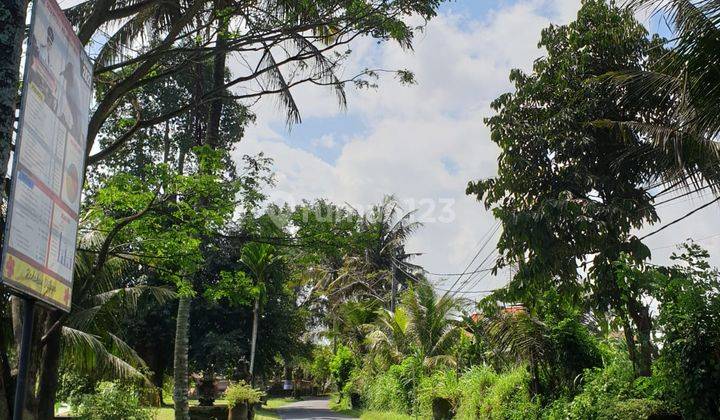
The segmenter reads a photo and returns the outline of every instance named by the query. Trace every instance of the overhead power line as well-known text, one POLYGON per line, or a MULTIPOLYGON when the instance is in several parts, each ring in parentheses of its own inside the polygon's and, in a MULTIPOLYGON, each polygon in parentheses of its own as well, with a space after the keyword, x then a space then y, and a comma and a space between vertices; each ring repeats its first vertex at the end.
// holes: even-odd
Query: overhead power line
POLYGON ((720 196, 703 205, 670 222, 652 232, 647 234, 640 238, 640 240, 643 240, 662 231, 675 224, 687 218, 693 214, 719 201, 720 201, 720 196))
MULTIPOLYGON (((493 228, 490 229, 485 235, 487 238, 463 271, 463 272, 453 283, 450 288, 451 290, 455 288, 462 278, 466 275, 474 261, 476 260, 485 248, 490 242, 500 227, 500 222, 496 222, 493 228)), ((447 295, 448 292, 444 293, 447 295)))

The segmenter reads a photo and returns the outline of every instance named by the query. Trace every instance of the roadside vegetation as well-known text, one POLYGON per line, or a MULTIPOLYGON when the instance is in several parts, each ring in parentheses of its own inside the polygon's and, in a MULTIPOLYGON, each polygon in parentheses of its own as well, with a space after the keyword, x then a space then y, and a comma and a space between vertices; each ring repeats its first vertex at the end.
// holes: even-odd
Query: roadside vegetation
MULTIPOLYGON (((419 20, 430 25, 441 2, 433 0, 347 1, 176 1, 88 0, 65 10, 83 45, 94 52, 94 98, 70 313, 40 307, 35 319, 24 419, 48 419, 58 412, 83 419, 186 420, 201 406, 248 410, 267 398, 254 419, 278 418, 275 408, 308 395, 329 396, 332 410, 364 419, 720 419, 720 273, 699 241, 681 237, 670 262, 657 266, 646 239, 692 215, 660 221, 657 208, 682 197, 711 197, 700 209, 720 201, 720 54, 718 2, 636 0, 627 4, 584 0, 574 22, 546 27, 538 37, 544 52, 528 71, 514 70, 509 74, 514 89, 497 97, 485 122, 500 153, 495 177, 469 180, 465 192, 497 221, 470 252, 474 258, 462 273, 433 274, 417 263, 410 239, 423 227, 413 209, 404 208, 392 194, 365 209, 321 199, 283 205, 269 201, 277 181, 271 156, 242 154, 242 137, 255 118, 253 104, 261 96, 276 95, 290 125, 300 122, 300 112, 292 94, 296 85, 332 88, 341 106, 346 106, 345 88, 376 88, 381 74, 389 73, 404 84, 415 82, 409 69, 365 69, 353 76, 343 72, 353 38, 366 37, 411 49, 419 20), (672 41, 649 33, 635 18, 638 11, 657 8, 672 28, 672 41), (483 279, 504 269, 512 273, 505 287, 484 291, 483 279), (230 59, 247 64, 247 75, 231 73, 230 59)), ((17 371, 22 302, 3 288, 0 309, 0 419, 10 418, 17 371)), ((0 164, 7 166, 13 137, 14 110, 0 122, 0 164)), ((17 76, 8 102, 17 103, 17 76)))

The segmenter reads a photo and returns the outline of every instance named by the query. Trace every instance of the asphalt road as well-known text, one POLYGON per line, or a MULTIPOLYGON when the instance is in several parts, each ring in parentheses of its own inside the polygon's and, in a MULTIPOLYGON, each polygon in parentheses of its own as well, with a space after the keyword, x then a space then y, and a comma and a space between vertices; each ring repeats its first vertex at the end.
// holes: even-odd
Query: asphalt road
POLYGON ((291 420, 307 420, 311 419, 326 420, 354 419, 351 417, 339 414, 329 409, 328 404, 329 400, 326 398, 310 398, 305 400, 288 404, 275 409, 282 419, 291 420))

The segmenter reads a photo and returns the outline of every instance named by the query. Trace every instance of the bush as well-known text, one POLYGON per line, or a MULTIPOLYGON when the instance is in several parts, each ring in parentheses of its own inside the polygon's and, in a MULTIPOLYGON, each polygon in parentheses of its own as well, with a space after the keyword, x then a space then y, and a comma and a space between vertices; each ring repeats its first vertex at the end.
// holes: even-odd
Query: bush
POLYGON ((480 418, 481 409, 486 392, 497 381, 497 375, 489 366, 476 365, 464 373, 460 379, 459 386, 462 391, 461 400, 458 407, 457 416, 460 419, 469 419, 480 418))
POLYGON ((244 381, 240 381, 237 383, 229 385, 225 393, 225 398, 230 408, 240 404, 246 404, 250 406, 260 402, 265 393, 262 392, 253 388, 244 381))
POLYGON ((371 410, 386 410, 402 413, 410 413, 412 405, 412 389, 409 394, 403 382, 403 371, 400 365, 393 365, 387 372, 380 374, 368 381, 363 397, 363 401, 366 407, 371 410))
POLYGON ((673 255, 672 259, 679 262, 665 275, 659 277, 659 284, 656 291, 659 303, 660 314, 656 322, 662 332, 662 347, 661 356, 654 366, 654 374, 661 380, 668 399, 681 408, 684 417, 690 419, 720 418, 720 343, 720 273, 715 269, 711 269, 708 262, 709 254, 694 243, 686 243, 682 255, 673 255))
POLYGON ((103 382, 98 385, 95 393, 85 395, 79 399, 80 403, 74 410, 77 415, 82 419, 101 420, 152 420, 154 417, 154 410, 142 407, 140 403, 140 396, 137 389, 129 386, 123 385, 117 382, 103 382))
POLYGON ((335 381, 338 391, 342 392, 344 387, 350 376, 355 364, 352 352, 347 346, 339 345, 332 359, 329 364, 329 369, 332 376, 335 381))
POLYGON ((505 373, 497 374, 488 367, 477 365, 464 374, 459 384, 462 391, 462 398, 458 408, 457 419, 501 419, 505 420, 516 419, 521 420, 539 418, 539 405, 534 402, 530 394, 530 375, 525 367, 519 367, 505 373))
POLYGON ((655 397, 660 392, 657 378, 641 378, 635 379, 634 370, 630 361, 625 358, 617 360, 602 369, 596 369, 585 371, 583 390, 572 399, 559 399, 552 403, 543 414, 546 419, 616 419, 620 420, 633 419, 646 419, 654 414, 663 414, 674 411, 664 402, 655 397))
POLYGON ((60 372, 59 379, 58 389, 56 393, 56 399, 57 401, 66 403, 73 407, 79 405, 84 397, 89 394, 93 394, 96 389, 96 383, 89 378, 88 375, 82 375, 63 367, 60 372))
POLYGON ((420 384, 418 393, 419 401, 419 410, 423 417, 429 417, 433 411, 433 401, 436 399, 444 399, 449 403, 452 412, 457 412, 457 408, 462 397, 462 392, 458 375, 455 370, 448 370, 446 371, 439 371, 434 373, 430 376, 422 378, 420 384))

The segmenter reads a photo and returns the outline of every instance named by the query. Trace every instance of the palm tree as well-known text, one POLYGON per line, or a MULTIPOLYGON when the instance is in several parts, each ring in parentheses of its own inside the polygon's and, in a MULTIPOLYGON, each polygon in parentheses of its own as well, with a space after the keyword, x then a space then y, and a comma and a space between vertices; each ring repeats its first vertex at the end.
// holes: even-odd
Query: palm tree
POLYGON ((243 248, 242 252, 241 261, 250 271, 254 277, 256 290, 253 308, 253 323, 251 341, 251 348, 249 372, 251 383, 254 379, 254 367, 259 319, 260 307, 260 302, 264 298, 265 284, 269 274, 269 270, 274 266, 277 260, 274 254, 274 249, 271 245, 262 243, 250 243, 243 248))
POLYGON ((128 256, 111 256, 99 269, 95 267, 96 253, 85 250, 98 243, 98 238, 91 236, 82 237, 79 245, 81 249, 76 255, 71 312, 64 316, 57 312, 52 312, 46 319, 43 356, 39 374, 38 395, 38 418, 51 418, 54 414, 54 398, 58 383, 58 369, 60 364, 75 372, 97 378, 136 379, 152 386, 142 370, 146 368, 145 363, 131 347, 114 332, 120 329, 123 320, 129 312, 134 311, 143 300, 149 298, 154 302, 163 303, 176 297, 170 288, 146 285, 133 279, 128 272, 128 256))
POLYGON ((384 310, 381 314, 375 330, 368 337, 371 351, 388 355, 393 362, 400 362, 404 356, 416 356, 427 368, 438 364, 455 365, 457 360, 453 354, 453 347, 457 342, 462 331, 458 324, 461 301, 448 295, 438 297, 434 289, 428 282, 423 281, 410 287, 403 297, 401 304, 394 312, 384 310))
POLYGON ((695 2, 688 0, 630 0, 629 5, 637 10, 645 9, 661 15, 671 24, 674 35, 669 51, 657 46, 656 51, 651 51, 650 68, 642 71, 618 71, 609 75, 611 80, 627 92, 627 100, 648 102, 670 111, 660 119, 619 122, 623 125, 651 139, 656 146, 655 151, 658 157, 659 171, 667 181, 686 184, 689 179, 697 185, 702 178, 713 183, 720 179, 720 146, 717 142, 720 133, 720 28, 716 25, 720 17, 720 9, 715 1, 695 2))
POLYGON ((523 362, 529 365, 532 377, 533 393, 538 394, 540 390, 540 376, 539 371, 549 357, 552 350, 546 325, 529 315, 524 309, 500 312, 495 316, 478 320, 485 337, 494 348, 495 357, 502 361, 512 363, 523 362))
POLYGON ((383 270, 390 274, 390 310, 394 311, 399 286, 407 283, 412 278, 404 273, 409 269, 414 269, 418 268, 407 261, 418 254, 405 252, 405 243, 415 231, 423 225, 419 222, 411 220, 417 210, 402 213, 402 209, 394 196, 385 196, 380 204, 375 206, 362 218, 360 232, 367 237, 367 245, 365 259, 371 270, 376 271, 383 270))

